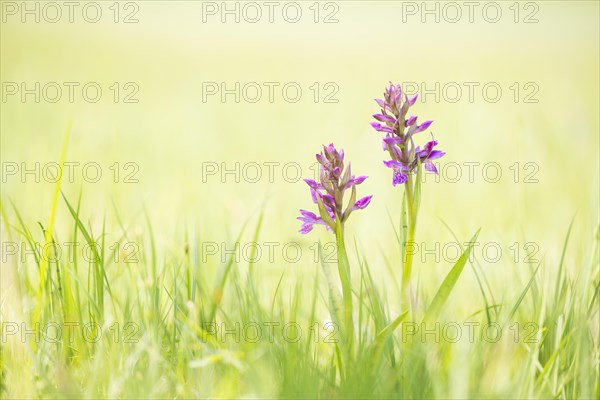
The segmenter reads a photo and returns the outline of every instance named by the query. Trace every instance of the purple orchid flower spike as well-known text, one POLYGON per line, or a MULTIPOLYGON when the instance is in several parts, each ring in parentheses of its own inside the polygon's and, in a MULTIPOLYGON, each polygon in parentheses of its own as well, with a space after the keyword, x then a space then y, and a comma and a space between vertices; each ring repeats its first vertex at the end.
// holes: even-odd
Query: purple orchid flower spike
POLYGON ((335 232, 337 220, 343 225, 353 211, 366 208, 370 203, 372 196, 366 196, 356 201, 356 187, 366 180, 368 176, 355 176, 351 174, 351 167, 349 163, 345 169, 344 162, 344 150, 337 151, 333 144, 323 147, 323 152, 315 156, 320 165, 319 182, 312 179, 304 179, 310 189, 313 202, 318 205, 319 216, 312 212, 305 210, 300 210, 301 216, 296 218, 302 222, 299 233, 306 234, 312 231, 314 225, 323 225, 330 231, 335 232), (346 190, 351 190, 351 197, 345 208, 343 198, 346 190))
POLYGON ((375 122, 371 122, 371 126, 377 131, 387 133, 383 141, 383 149, 389 152, 391 160, 383 162, 387 167, 393 169, 393 177, 392 182, 393 186, 407 182, 409 174, 415 173, 420 160, 426 170, 437 174, 437 169, 432 161, 441 158, 445 153, 439 150, 433 150, 433 146, 437 145, 437 141, 433 140, 427 143, 421 151, 418 145, 415 149, 413 136, 418 133, 427 130, 434 121, 427 120, 419 124, 416 115, 407 116, 409 110, 416 102, 419 96, 415 95, 409 98, 403 91, 400 85, 391 84, 385 91, 383 99, 374 99, 381 109, 381 113, 374 114, 375 122))
POLYGON ((377 122, 371 122, 371 126, 377 131, 386 133, 382 143, 383 150, 390 154, 391 159, 384 161, 384 165, 393 170, 392 179, 393 186, 404 185, 403 209, 406 213, 406 223, 403 227, 406 231, 405 241, 403 245, 402 278, 403 292, 408 294, 406 288, 410 280, 413 255, 408 244, 414 243, 415 231, 420 199, 420 191, 415 186, 412 174, 419 171, 421 164, 426 171, 438 173, 433 161, 445 156, 445 152, 433 149, 439 143, 433 138, 424 145, 422 149, 414 144, 414 135, 428 129, 434 121, 429 120, 419 123, 417 116, 408 113, 410 108, 416 104, 418 96, 415 95, 409 98, 403 91, 400 85, 391 84, 385 91, 383 99, 375 99, 382 112, 372 115, 377 122))

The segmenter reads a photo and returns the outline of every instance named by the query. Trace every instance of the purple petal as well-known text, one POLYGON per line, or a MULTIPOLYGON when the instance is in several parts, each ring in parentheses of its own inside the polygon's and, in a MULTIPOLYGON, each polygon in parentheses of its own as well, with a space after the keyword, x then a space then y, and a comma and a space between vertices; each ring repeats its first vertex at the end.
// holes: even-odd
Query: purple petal
POLYGON ((323 146, 325 153, 330 156, 334 155, 336 152, 336 150, 333 144, 334 143, 332 143, 327 146, 323 146))
POLYGON ((438 174, 438 171, 436 167, 433 163, 428 161, 428 162, 425 163, 424 166, 427 171, 433 172, 436 174, 438 174))
POLYGON ((322 187, 319 183, 312 179, 304 179, 304 180, 311 188, 316 189, 322 189, 322 187))
POLYGON ((402 158, 402 154, 400 148, 397 146, 388 146, 388 150, 392 159, 397 160, 403 159, 402 158))
POLYGON ((302 209, 300 209, 299 212, 305 217, 315 219, 317 218, 316 214, 310 211, 302 209))
POLYGON ((357 201, 353 207, 353 210, 363 209, 367 207, 371 201, 372 195, 361 198, 357 201))
POLYGON ((383 162, 386 167, 395 169, 397 168, 401 168, 403 165, 399 161, 393 160, 388 160, 390 161, 385 161, 383 162))
POLYGON ((405 127, 408 127, 414 124, 416 121, 418 117, 414 115, 410 117, 405 121, 405 127))
POLYGON ((408 175, 400 169, 396 168, 395 170, 394 168, 393 179, 393 186, 395 186, 399 184, 402 184, 406 182, 408 178, 408 175))
POLYGON ((401 99, 402 93, 402 91, 399 84, 396 91, 397 92, 395 96, 395 102, 396 106, 399 106, 401 99))
POLYGON ((420 150, 418 146, 415 150, 415 154, 416 154, 421 158, 427 158, 432 151, 433 147, 437 145, 438 143, 437 141, 433 140, 428 142, 424 146, 423 150, 420 150))
POLYGON ((414 133, 417 133, 425 130, 429 128, 433 121, 432 120, 428 120, 417 126, 414 133))
POLYGON ((375 99, 375 100, 377 103, 382 109, 385 108, 385 101, 381 99, 375 99))
POLYGON ((370 122, 371 126, 377 131, 382 132, 393 133, 393 128, 392 128, 385 126, 382 125, 376 122, 370 122))
POLYGON ((321 198, 325 207, 331 212, 335 207, 335 201, 334 197, 328 194, 323 194, 325 195, 321 195, 321 198))
POLYGON ((310 222, 308 221, 316 222, 319 218, 315 213, 305 210, 301 210, 303 209, 299 210, 302 215, 301 217, 297 217, 297 219, 298 219, 305 222, 310 222))
POLYGON ((416 102, 418 97, 418 94, 415 94, 412 98, 408 99, 408 102, 409 106, 413 106, 416 102))
POLYGON ((396 119, 390 116, 385 115, 381 114, 373 114, 373 117, 377 120, 381 122, 385 122, 394 123, 396 122, 396 119))
POLYGON ((424 151, 426 151, 431 152, 434 146, 435 147, 438 143, 438 142, 434 140, 427 142, 424 147, 424 151))
POLYGON ((383 142, 389 145, 394 145, 399 144, 404 142, 404 139, 397 136, 386 136, 383 140, 383 142))
POLYGON ((369 176, 359 176, 357 177, 353 177, 348 183, 346 187, 348 188, 354 185, 358 185, 364 182, 368 177, 369 176))
POLYGON ((313 224, 308 223, 304 223, 299 230, 300 233, 303 234, 307 234, 312 231, 313 227, 313 224))
POLYGON ((427 159, 429 160, 433 160, 438 159, 444 156, 446 153, 442 151, 438 150, 434 150, 428 155, 427 159))
POLYGON ((389 148, 393 149, 396 145, 400 143, 404 143, 404 139, 400 137, 396 136, 386 136, 383 140, 383 147, 382 145, 383 150, 388 150, 389 148))
POLYGON ((447 153, 439 150, 432 150, 438 143, 437 141, 433 140, 426 143, 423 149, 424 150, 420 150, 418 146, 415 153, 422 161, 439 159, 447 153))

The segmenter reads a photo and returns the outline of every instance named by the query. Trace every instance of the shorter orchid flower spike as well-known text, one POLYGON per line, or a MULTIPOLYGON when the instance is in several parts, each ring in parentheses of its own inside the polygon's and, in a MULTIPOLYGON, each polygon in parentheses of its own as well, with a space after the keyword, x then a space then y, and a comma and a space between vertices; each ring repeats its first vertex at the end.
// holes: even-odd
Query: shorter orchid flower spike
POLYGON ((343 225, 353 211, 364 209, 370 204, 372 196, 366 196, 356 200, 356 187, 366 180, 368 176, 355 176, 351 174, 351 167, 349 163, 345 169, 343 150, 337 151, 333 144, 323 147, 323 151, 315 156, 320 165, 319 180, 305 179, 310 189, 313 202, 318 206, 319 215, 306 210, 300 210, 300 216, 296 218, 302 222, 299 233, 306 234, 312 231, 314 225, 323 225, 330 231, 334 232, 338 220, 343 225), (350 200, 344 208, 343 196, 349 189, 351 193, 350 200))

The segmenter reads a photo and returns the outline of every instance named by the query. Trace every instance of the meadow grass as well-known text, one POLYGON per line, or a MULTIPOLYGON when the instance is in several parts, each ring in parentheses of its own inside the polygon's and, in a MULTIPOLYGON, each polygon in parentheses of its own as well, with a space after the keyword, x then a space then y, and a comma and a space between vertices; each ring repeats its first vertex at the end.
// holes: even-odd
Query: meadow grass
MULTIPOLYGON (((411 312, 393 313, 395 297, 378 282, 395 279, 392 265, 388 272, 393 275, 375 280, 370 266, 357 246, 350 253, 357 347, 349 358, 343 355, 343 328, 325 325, 335 310, 329 301, 329 292, 337 290, 335 263, 327 262, 320 247, 320 264, 289 279, 284 271, 275 287, 265 285, 264 273, 252 262, 236 261, 232 254, 223 262, 203 262, 197 255, 201 244, 183 232, 176 249, 162 252, 154 238, 151 219, 145 219, 146 229, 136 240, 145 244, 136 264, 126 263, 103 243, 111 230, 119 233, 121 243, 136 234, 121 226, 94 230, 81 213, 81 198, 69 199, 63 195, 60 204, 69 210, 71 230, 68 240, 99 245, 90 247, 92 258, 73 248, 70 258, 37 249, 26 262, 10 262, 3 268, 3 279, 10 279, 13 297, 2 299, 2 394, 4 398, 96 398, 100 397, 155 398, 257 397, 266 398, 431 398, 435 397, 506 398, 594 398, 599 396, 598 289, 598 231, 588 245, 569 243, 570 227, 566 230, 559 265, 549 265, 543 259, 527 271, 525 282, 515 277, 510 284, 517 291, 491 292, 477 258, 469 259, 467 250, 451 270, 433 298, 414 286, 411 312), (452 309, 460 274, 477 274, 480 293, 471 293, 467 317, 440 310, 452 309), (573 251, 588 251, 575 275, 568 272, 573 251), (436 324, 460 324, 463 336, 456 341, 454 333, 434 328, 436 324), (12 325, 17 321, 18 333, 11 334, 12 325), (22 337, 24 329, 36 331, 22 337), (498 326, 503 335, 496 338, 498 326)), ((15 204, 2 203, 3 237, 29 243, 52 241, 62 243, 65 238, 47 234, 43 224, 28 227, 15 204)), ((245 237, 258 243, 264 221, 262 212, 246 222, 233 242, 245 237)))

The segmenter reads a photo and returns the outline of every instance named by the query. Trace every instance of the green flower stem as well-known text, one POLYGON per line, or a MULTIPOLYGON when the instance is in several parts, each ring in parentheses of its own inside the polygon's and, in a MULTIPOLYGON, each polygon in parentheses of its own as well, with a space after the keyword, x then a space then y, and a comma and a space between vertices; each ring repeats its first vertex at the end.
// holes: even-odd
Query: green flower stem
POLYGON ((340 218, 336 218, 336 234, 337 252, 338 270, 342 286, 343 301, 344 309, 344 319, 345 329, 344 336, 346 340, 350 359, 352 359, 354 334, 352 298, 351 281, 350 267, 344 241, 343 225, 340 222, 340 218))
POLYGON ((405 184, 405 196, 407 216, 407 234, 405 238, 403 263, 402 284, 403 291, 407 290, 411 275, 414 250, 414 244, 418 207, 414 203, 414 195, 413 178, 410 174, 405 184))

